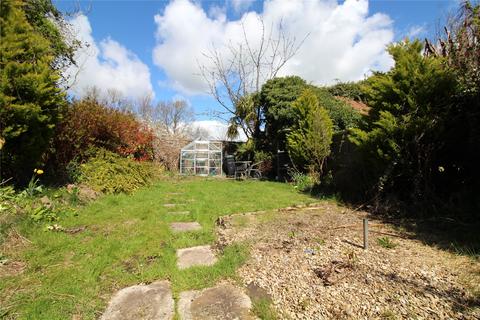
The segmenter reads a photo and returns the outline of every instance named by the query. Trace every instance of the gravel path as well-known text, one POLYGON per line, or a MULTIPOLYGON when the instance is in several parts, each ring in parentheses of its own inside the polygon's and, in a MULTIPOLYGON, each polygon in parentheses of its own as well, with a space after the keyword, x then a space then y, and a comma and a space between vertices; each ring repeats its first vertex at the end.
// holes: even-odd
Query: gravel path
POLYGON ((218 247, 237 241, 248 241, 251 245, 251 259, 238 271, 245 284, 253 283, 267 291, 272 297, 275 307, 281 318, 302 319, 480 319, 480 301, 470 294, 465 286, 480 286, 480 263, 468 257, 460 257, 424 244, 397 232, 392 228, 378 221, 371 221, 369 251, 362 250, 362 220, 367 214, 350 211, 331 203, 325 202, 315 208, 289 209, 274 214, 254 213, 222 218, 218 228, 219 238, 218 247), (388 237, 394 248, 384 248, 376 239, 388 237))

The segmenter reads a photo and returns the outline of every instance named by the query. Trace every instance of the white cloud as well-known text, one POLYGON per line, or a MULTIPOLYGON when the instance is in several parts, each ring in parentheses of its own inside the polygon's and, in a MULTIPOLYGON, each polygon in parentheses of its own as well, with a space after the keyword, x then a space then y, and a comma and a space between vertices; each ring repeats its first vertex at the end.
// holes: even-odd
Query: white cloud
POLYGON ((411 27, 410 27, 407 33, 407 37, 410 38, 415 38, 425 33, 426 31, 426 26, 424 25, 415 25, 411 27))
POLYGON ((199 4, 186 0, 175 0, 168 4, 163 13, 155 16, 157 44, 153 52, 154 63, 165 71, 170 85, 176 89, 188 94, 206 93, 207 87, 199 73, 199 65, 208 65, 209 61, 203 56, 213 47, 221 50, 224 56, 228 58, 229 52, 225 45, 242 41, 243 33, 241 25, 242 20, 251 43, 258 43, 260 26, 259 18, 263 19, 266 27, 277 24, 281 21, 286 32, 297 39, 302 39, 309 34, 296 56, 286 64, 280 75, 297 75, 315 84, 331 84, 337 79, 345 81, 362 79, 370 70, 388 70, 394 63, 385 50, 386 45, 392 41, 394 34, 391 20, 387 15, 381 14, 368 15, 368 0, 347 0, 340 4, 333 0, 315 0, 297 1, 269 0, 265 1, 262 14, 253 11, 245 12, 240 20, 228 21, 224 15, 208 15, 199 4))
MULTIPOLYGON (((196 129, 200 129, 200 131, 208 134, 208 137, 204 137, 213 140, 221 140, 223 141, 228 140, 232 140, 227 138, 227 132, 228 126, 226 123, 215 120, 199 120, 192 122, 191 126, 194 130, 196 129)), ((246 137, 243 132, 239 132, 239 136, 232 141, 247 141, 246 137)))
POLYGON ((70 20, 70 22, 77 38, 85 44, 75 55, 78 67, 72 67, 66 71, 72 78, 73 84, 71 91, 74 95, 81 97, 90 88, 94 86, 104 92, 108 90, 113 89, 127 97, 140 97, 146 94, 153 94, 150 78, 150 69, 137 56, 115 40, 108 38, 102 40, 97 44, 92 35, 92 29, 87 16, 81 14, 70 20))
POLYGON ((256 0, 231 0, 231 3, 234 10, 238 13, 243 11, 249 8, 255 1, 256 0))

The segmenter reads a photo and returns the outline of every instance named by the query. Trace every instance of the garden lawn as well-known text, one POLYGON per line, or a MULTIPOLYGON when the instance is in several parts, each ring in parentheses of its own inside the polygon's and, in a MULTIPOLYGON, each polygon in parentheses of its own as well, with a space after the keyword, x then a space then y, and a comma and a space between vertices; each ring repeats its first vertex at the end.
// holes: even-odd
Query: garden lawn
POLYGON ((24 272, 17 275, 0 278, 0 317, 26 319, 94 319, 100 316, 114 291, 124 287, 164 279, 171 280, 175 299, 180 291, 211 286, 221 279, 235 276, 235 270, 247 259, 248 251, 246 245, 233 245, 225 248, 217 264, 212 267, 196 267, 179 271, 176 266, 176 249, 206 244, 211 244, 215 241, 214 222, 219 216, 242 212, 273 209, 297 204, 315 202, 314 198, 298 193, 288 184, 252 181, 236 181, 217 179, 180 178, 161 182, 130 195, 115 195, 107 196, 79 210, 77 215, 62 218, 58 223, 66 229, 85 226, 85 231, 74 234, 44 230, 44 226, 27 220, 15 228, 32 243, 9 249, 7 239, 5 252, 9 260, 27 263, 24 272), (169 223, 175 221, 197 221, 203 226, 201 231, 176 234, 170 232, 169 223), (173 215, 170 211, 191 211, 185 215, 173 215), (176 203, 174 208, 163 205, 176 203))

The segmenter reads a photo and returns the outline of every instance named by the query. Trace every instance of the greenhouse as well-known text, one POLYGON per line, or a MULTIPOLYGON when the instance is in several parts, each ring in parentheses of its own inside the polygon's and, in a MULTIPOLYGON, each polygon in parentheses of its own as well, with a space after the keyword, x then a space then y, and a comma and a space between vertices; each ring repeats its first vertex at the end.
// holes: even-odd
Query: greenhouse
POLYGON ((181 149, 180 158, 180 174, 191 175, 211 176, 222 175, 222 164, 223 160, 222 147, 222 142, 216 141, 198 139, 190 143, 181 149))

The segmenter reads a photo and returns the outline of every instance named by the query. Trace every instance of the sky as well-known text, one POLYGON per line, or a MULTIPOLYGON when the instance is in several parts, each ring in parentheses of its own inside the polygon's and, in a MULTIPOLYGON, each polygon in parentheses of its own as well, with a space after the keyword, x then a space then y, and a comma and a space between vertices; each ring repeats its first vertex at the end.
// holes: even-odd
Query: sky
POLYGON ((73 96, 81 97, 89 87, 95 86, 104 91, 113 89, 133 99, 149 94, 156 100, 186 99, 196 114, 196 126, 208 129, 214 138, 224 138, 226 125, 212 116, 212 112, 223 110, 208 94, 208 86, 199 74, 199 65, 208 66, 209 62, 204 56, 214 47, 225 57, 230 56, 226 44, 240 42, 243 36, 242 23, 253 46, 259 41, 260 19, 264 21, 267 29, 281 22, 286 33, 298 43, 305 38, 296 55, 286 63, 279 75, 298 75, 315 85, 328 85, 336 82, 361 80, 373 70, 387 71, 394 64, 385 49, 388 44, 407 38, 432 38, 441 22, 458 4, 458 0, 445 1, 368 0, 271 0, 263 1, 241 0, 203 1, 186 0, 154 1, 100 0, 80 1, 52 0, 61 11, 72 13, 69 18, 74 35, 88 45, 77 52, 77 67, 66 71, 75 77, 75 82, 70 91, 73 96))

